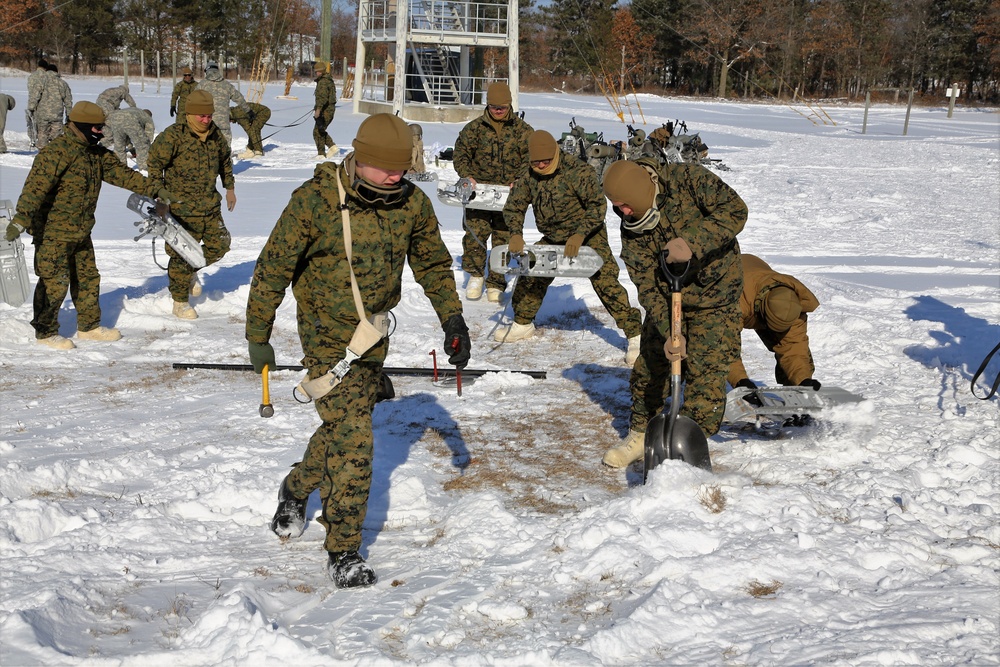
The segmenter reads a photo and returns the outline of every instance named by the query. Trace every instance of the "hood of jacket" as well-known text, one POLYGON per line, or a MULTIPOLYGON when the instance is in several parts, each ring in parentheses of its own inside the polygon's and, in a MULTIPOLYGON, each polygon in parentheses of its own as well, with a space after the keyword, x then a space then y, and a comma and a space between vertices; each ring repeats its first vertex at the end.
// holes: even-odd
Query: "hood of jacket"
POLYGON ((210 81, 222 81, 223 79, 222 74, 220 69, 216 68, 212 68, 206 71, 205 78, 210 81))

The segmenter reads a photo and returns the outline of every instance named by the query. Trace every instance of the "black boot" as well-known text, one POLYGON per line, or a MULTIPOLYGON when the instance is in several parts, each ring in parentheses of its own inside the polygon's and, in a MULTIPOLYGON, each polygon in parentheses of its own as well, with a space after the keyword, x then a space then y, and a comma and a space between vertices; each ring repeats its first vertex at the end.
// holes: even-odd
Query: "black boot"
POLYGON ((270 529, 280 537, 287 538, 298 537, 304 532, 306 508, 308 499, 297 499, 292 495, 287 486, 287 475, 281 485, 278 496, 278 506, 270 524, 270 529))
POLYGON ((370 586, 377 582, 377 576, 371 567, 367 565, 365 561, 357 551, 347 551, 343 552, 329 552, 328 571, 337 588, 346 588, 370 586))

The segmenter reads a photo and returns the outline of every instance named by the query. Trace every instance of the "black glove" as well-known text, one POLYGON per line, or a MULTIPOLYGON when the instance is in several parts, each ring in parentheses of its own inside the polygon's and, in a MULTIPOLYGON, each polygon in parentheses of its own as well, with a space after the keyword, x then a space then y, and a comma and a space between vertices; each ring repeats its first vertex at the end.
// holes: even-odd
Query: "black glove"
POLYGON ((260 343, 248 342, 248 346, 249 356, 255 372, 259 374, 263 372, 264 366, 268 366, 269 370, 274 370, 276 365, 274 350, 270 343, 260 343))
POLYGON ((467 365, 471 356, 471 341, 469 335, 469 330, 461 313, 451 316, 444 324, 443 329, 445 333, 444 349, 449 355, 449 363, 461 369, 467 365))
POLYGON ((742 397, 747 403, 758 408, 763 406, 762 402, 755 392, 757 388, 756 384, 747 378, 744 378, 736 383, 735 388, 746 388, 754 391, 754 393, 747 394, 742 397))
POLYGON ((176 113, 176 107, 172 104, 169 109, 169 116, 174 117, 176 113))
POLYGON ((249 111, 248 114, 248 121, 251 125, 253 122, 255 117, 255 113, 253 111, 249 111))
POLYGON ((815 379, 809 378, 799 383, 799 387, 811 387, 814 391, 818 391, 821 387, 821 383, 815 379))

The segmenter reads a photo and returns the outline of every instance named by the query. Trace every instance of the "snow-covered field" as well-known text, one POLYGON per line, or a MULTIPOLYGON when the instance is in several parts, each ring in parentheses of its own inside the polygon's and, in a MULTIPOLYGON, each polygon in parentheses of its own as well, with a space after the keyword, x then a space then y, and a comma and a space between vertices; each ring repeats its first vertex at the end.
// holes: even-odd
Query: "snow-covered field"
MULTIPOLYGON (((34 343, 31 304, 0 309, 0 665, 401 665, 1000 664, 1000 413, 997 399, 979 401, 970 393, 971 374, 1000 337, 1000 117, 995 110, 915 108, 903 137, 904 107, 874 106, 862 135, 862 107, 824 106, 832 121, 822 125, 808 107, 639 97, 624 120, 650 131, 667 120, 683 119, 732 170, 719 173, 749 203, 750 217, 740 245, 806 282, 823 303, 809 321, 818 380, 862 394, 870 400, 804 428, 766 435, 730 425, 710 441, 715 473, 667 461, 643 487, 640 472, 602 468, 601 455, 627 433, 629 400, 624 338, 583 278, 555 282, 537 319, 540 334, 524 344, 497 346, 488 334, 510 312, 483 302, 465 303, 473 338, 472 368, 546 371, 545 380, 505 371, 465 380, 462 395, 425 377, 395 377, 397 398, 375 408, 376 459, 362 552, 381 577, 375 588, 339 592, 324 575, 323 527, 311 520, 303 537, 282 544, 267 528, 279 483, 318 423, 314 409, 291 398, 298 372, 277 372, 270 377, 274 418, 259 418, 260 380, 253 373, 173 369, 172 363, 247 363, 242 321, 254 259, 293 189, 312 174, 311 87, 294 86, 298 101, 276 99, 278 86, 266 91, 274 127, 304 121, 265 140, 266 156, 236 163, 238 205, 225 219, 235 238, 230 255, 205 271, 197 322, 173 319, 165 273, 154 264, 148 239, 136 243, 125 191, 104 186, 95 233, 105 320, 125 334, 119 343, 80 342, 74 351, 56 352, 34 343)), ((625 128, 604 98, 522 92, 526 121, 559 137, 572 120, 608 139, 625 139, 625 128)), ((428 367, 443 338, 429 304, 408 272, 387 365, 428 367)), ((0 198, 16 201, 32 160, 23 120, 26 74, 6 70, 0 88, 17 98, 5 132, 10 152, 0 156, 0 198)), ((421 183, 435 202, 461 288, 461 209, 438 205, 433 183, 421 183)), ((299 363, 290 292, 272 338, 280 364, 299 363)), ((170 88, 132 80, 132 94, 166 127, 170 88)), ((757 382, 772 380, 773 363, 758 340, 746 336, 744 358, 757 382)), ((454 141, 462 125, 424 123, 428 160, 454 141)), ((346 148, 363 118, 342 105, 331 129, 335 140, 346 148)), ((118 81, 67 77, 77 100, 90 99, 118 81)), ((63 336, 75 334, 75 312, 68 301, 61 315, 63 336)), ((445 183, 456 178, 449 165, 431 166, 445 183)), ((608 216, 613 248, 620 246, 616 219, 608 216)), ((243 150, 246 136, 235 127, 234 148, 243 150)), ((989 382, 1000 372, 1000 359, 986 369, 989 382)))

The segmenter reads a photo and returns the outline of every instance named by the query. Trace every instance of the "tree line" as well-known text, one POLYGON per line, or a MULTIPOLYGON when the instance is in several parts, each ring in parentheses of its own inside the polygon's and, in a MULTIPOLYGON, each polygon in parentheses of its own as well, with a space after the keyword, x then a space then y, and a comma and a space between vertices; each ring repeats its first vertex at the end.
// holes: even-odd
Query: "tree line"
MULTIPOLYGON (((1000 0, 632 0, 627 4, 612 0, 521 0, 519 7, 521 80, 523 85, 620 94, 644 91, 678 94, 755 98, 858 98, 871 91, 910 91, 939 97, 952 83, 960 83, 965 100, 1000 102, 1000 0)), ((308 0, 269 0, 259 3, 211 0, 0 0, 0 61, 32 67, 32 60, 43 54, 74 73, 95 73, 120 61, 123 48, 135 57, 143 50, 150 68, 156 52, 163 63, 201 64, 210 59, 248 71, 265 51, 271 55, 274 75, 283 76, 285 66, 314 59, 319 36, 319 9, 308 0)), ((331 23, 332 61, 354 60, 358 0, 338 0, 331 23)), ((489 53, 485 61, 501 64, 500 76, 506 59, 489 53)), ((370 58, 384 60, 385 48, 370 50, 370 58)), ((496 0, 480 0, 486 4, 507 4, 496 0)))

